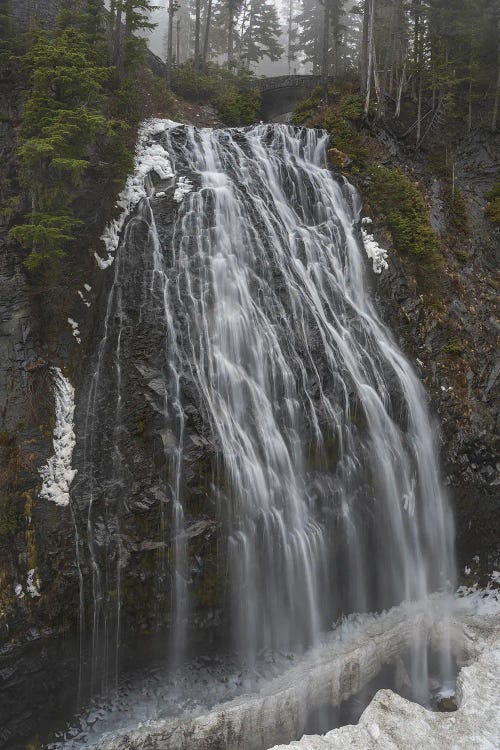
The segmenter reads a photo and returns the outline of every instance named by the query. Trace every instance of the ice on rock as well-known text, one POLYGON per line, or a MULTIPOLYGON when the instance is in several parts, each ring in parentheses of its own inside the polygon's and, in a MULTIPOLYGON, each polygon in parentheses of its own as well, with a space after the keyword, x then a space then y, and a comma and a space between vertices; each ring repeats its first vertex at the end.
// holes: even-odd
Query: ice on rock
POLYGON ((120 234, 128 216, 138 202, 147 195, 146 178, 152 172, 156 173, 163 181, 174 176, 168 153, 162 145, 152 139, 156 135, 177 124, 173 121, 160 119, 152 119, 143 123, 139 131, 135 157, 134 170, 127 180, 124 190, 120 194, 116 206, 122 209, 119 217, 108 224, 101 237, 106 249, 106 254, 104 258, 95 252, 95 258, 100 269, 104 270, 112 264, 114 259, 114 254, 118 246, 120 234))
MULTIPOLYGON (((160 747, 164 750, 190 750, 194 747, 215 747, 220 737, 231 737, 231 750, 253 750, 271 746, 279 736, 299 736, 309 713, 330 703, 333 707, 359 691, 373 679, 387 663, 403 654, 423 636, 429 638, 442 618, 443 597, 435 596, 425 602, 405 603, 379 615, 366 614, 350 616, 318 645, 312 649, 296 664, 282 674, 265 682, 259 692, 241 696, 217 706, 203 714, 150 722, 146 725, 112 738, 106 738, 95 746, 102 750, 143 750, 160 747)), ((382 736, 383 722, 374 716, 369 722, 372 732, 376 732, 373 725, 378 724, 382 736)))
POLYGON ((80 332, 78 323, 74 320, 71 318, 67 318, 67 321, 70 326, 72 330, 72 333, 74 337, 78 344, 81 344, 80 332))
POLYGON ((372 224, 372 220, 368 217, 362 218, 361 234, 364 248, 367 255, 372 261, 373 269, 374 273, 381 274, 382 270, 386 270, 388 267, 387 259, 388 255, 387 251, 378 244, 373 235, 363 227, 372 224))
POLYGON ((23 599, 25 595, 25 594, 22 588, 21 584, 16 584, 15 587, 15 592, 16 596, 20 599, 23 599))
POLYGON ((181 176, 177 184, 173 197, 176 202, 180 203, 183 199, 185 195, 191 192, 193 188, 193 184, 187 177, 181 176))
POLYGON ((61 369, 56 367, 52 369, 54 377, 55 413, 56 422, 53 434, 54 455, 49 458, 46 465, 39 469, 43 482, 39 497, 54 501, 57 505, 64 506, 69 504, 69 489, 77 470, 72 469, 72 459, 75 442, 74 425, 74 389, 68 379, 63 376, 61 369))
POLYGON ((91 307, 91 303, 87 300, 85 296, 81 290, 78 290, 78 294, 82 301, 84 305, 88 307, 89 308, 91 307))
POLYGON ((500 593, 490 584, 485 590, 461 587, 458 592, 458 610, 455 614, 455 635, 457 651, 463 650, 464 644, 473 662, 461 669, 457 681, 454 696, 458 706, 457 711, 449 713, 434 712, 408 700, 389 690, 379 690, 362 715, 357 725, 349 725, 333 730, 322 736, 311 735, 286 745, 276 745, 271 750, 384 750, 406 750, 413 747, 422 750, 437 750, 448 748, 455 750, 495 750, 500 747, 500 642, 500 630, 498 617, 500 613, 500 593))
POLYGON ((27 583, 26 587, 29 593, 32 598, 40 597, 39 586, 40 586, 40 582, 35 572, 35 569, 29 569, 27 576, 27 583))

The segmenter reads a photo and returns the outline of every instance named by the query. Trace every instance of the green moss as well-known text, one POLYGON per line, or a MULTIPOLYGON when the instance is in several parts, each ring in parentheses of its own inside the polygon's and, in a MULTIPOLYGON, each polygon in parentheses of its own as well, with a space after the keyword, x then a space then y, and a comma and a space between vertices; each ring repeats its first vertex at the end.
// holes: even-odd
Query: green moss
POLYGON ((464 250, 458 249, 454 249, 454 254, 457 259, 461 263, 465 265, 468 260, 468 253, 464 250))
POLYGON ((369 168, 370 178, 367 189, 368 201, 373 212, 385 222, 392 236, 396 249, 401 252, 425 261, 427 267, 438 268, 442 266, 443 260, 438 248, 437 240, 430 224, 428 210, 418 186, 412 182, 408 178, 400 169, 376 166, 369 168))
POLYGON ((500 182, 497 182, 486 194, 485 196, 488 202, 486 209, 486 213, 491 223, 500 224, 500 182))
POLYGON ((141 419, 137 421, 136 428, 136 436, 137 434, 140 438, 144 437, 146 427, 145 420, 141 419))
POLYGON ((345 118, 356 122, 362 120, 364 115, 363 102, 361 96, 354 94, 345 94, 340 98, 339 111, 340 115, 345 118))
POLYGON ((321 96, 317 94, 311 94, 311 96, 304 99, 299 102, 294 110, 293 117, 294 122, 300 125, 305 125, 315 114, 321 100, 321 96))
POLYGON ((460 355, 464 352, 464 347, 461 343, 456 340, 453 340, 441 348, 442 353, 450 354, 455 355, 460 355))
POLYGON ((20 513, 15 504, 9 499, 0 498, 0 536, 7 536, 16 534, 22 529, 22 518, 20 513))
POLYGON ((301 101, 297 106, 294 113, 294 120, 298 123, 327 130, 331 138, 331 146, 347 155, 351 161, 355 172, 358 172, 365 168, 368 152, 360 136, 357 131, 354 123, 362 117, 362 109, 360 110, 360 98, 352 93, 341 96, 335 95, 335 101, 327 107, 320 108, 321 99, 319 93, 314 93, 308 98, 301 101))
POLYGON ((260 107, 260 93, 252 85, 252 76, 248 71, 244 71, 237 75, 221 66, 211 63, 205 72, 196 72, 191 61, 177 66, 172 86, 174 90, 184 97, 197 102, 210 102, 216 109, 219 115, 225 124, 231 126, 249 125, 257 119, 260 107))
POLYGON ((0 447, 13 447, 16 442, 16 438, 15 434, 7 430, 0 430, 0 447))

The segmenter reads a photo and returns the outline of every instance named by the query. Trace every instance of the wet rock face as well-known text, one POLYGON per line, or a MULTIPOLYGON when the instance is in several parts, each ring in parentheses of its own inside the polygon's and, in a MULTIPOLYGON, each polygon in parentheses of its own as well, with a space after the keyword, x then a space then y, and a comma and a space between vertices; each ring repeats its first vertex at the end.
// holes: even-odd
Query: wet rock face
POLYGON ((430 172, 426 154, 412 156, 399 150, 393 141, 394 152, 390 158, 399 166, 410 169, 428 189, 433 228, 441 238, 445 261, 445 267, 432 303, 424 288, 417 284, 414 271, 394 247, 389 252, 389 269, 374 281, 380 307, 394 334, 417 369, 429 394, 442 438, 443 474, 454 506, 457 529, 457 552, 461 569, 475 557, 479 557, 479 567, 484 571, 497 565, 499 553, 496 529, 500 508, 498 449, 500 363, 498 359, 499 326, 494 313, 498 291, 495 278, 496 258, 500 245, 499 231, 484 217, 485 193, 494 181, 500 153, 500 137, 479 131, 463 144, 457 156, 457 187, 463 196, 469 228, 467 233, 450 233, 449 218, 440 180, 430 172))
MULTIPOLYGON (((71 640, 71 653, 62 657, 58 646, 63 632, 78 630, 80 572, 85 574, 83 619, 90 639, 95 605, 100 626, 123 634, 149 634, 170 624, 170 592, 172 585, 171 495, 165 491, 175 458, 175 436, 164 424, 165 336, 157 322, 161 303, 144 247, 150 242, 145 218, 139 211, 129 226, 130 241, 121 256, 124 284, 113 288, 115 267, 103 273, 81 261, 92 288, 92 307, 79 307, 58 312, 60 322, 47 328, 39 295, 36 301, 5 229, 0 227, 0 387, 3 431, 14 433, 22 467, 10 488, 22 506, 19 529, 0 545, 0 633, 6 647, 0 652, 0 746, 12 747, 13 737, 29 724, 35 724, 46 682, 55 687, 76 679, 78 646, 71 640), (53 406, 48 362, 64 363, 77 393, 75 467, 78 472, 74 483, 75 515, 37 499, 40 480, 36 469, 51 455, 53 406), (85 340, 78 349, 66 324, 67 314, 76 316, 85 340), (80 571, 75 554, 74 520, 82 531, 91 519, 93 550, 86 535, 78 541, 80 571), (35 568, 41 581, 41 597, 31 597, 27 591, 27 572, 35 568), (93 559, 98 561, 106 576, 98 582, 92 578, 93 559), (107 340, 99 352, 106 315, 109 320, 107 340), (120 586, 123 605, 118 617, 115 597, 120 586), (96 372, 100 371, 101 387, 93 398, 96 372), (94 443, 89 443, 89 424, 94 420, 94 443), (24 597, 14 595, 17 584, 22 585, 24 597), (89 516, 89 491, 92 495, 92 510, 89 516), (16 697, 17 713, 13 710, 12 695, 16 697)), ((472 179, 485 160, 483 145, 476 160, 473 144, 470 170, 460 178, 478 230, 468 247, 471 259, 464 268, 452 265, 448 285, 443 291, 446 316, 425 307, 407 269, 392 252, 389 270, 374 283, 388 321, 425 381, 441 424, 446 477, 456 507, 460 559, 466 563, 476 554, 485 566, 494 557, 498 503, 494 435, 500 368, 493 361, 493 342, 497 332, 492 314, 491 264, 493 237, 473 205, 484 186, 472 179), (443 350, 456 339, 463 347, 461 352, 443 350)), ((187 372, 183 374, 183 397, 187 419, 182 491, 189 499, 186 532, 189 538, 189 571, 194 603, 188 617, 190 627, 207 636, 221 621, 220 603, 225 573, 218 568, 216 551, 219 540, 213 484, 217 450, 198 405, 199 400, 187 372)), ((167 244, 175 206, 166 184, 167 196, 153 201, 163 244, 167 244)), ((436 227, 445 226, 436 189, 436 227)))
POLYGON ((11 4, 15 21, 21 29, 27 29, 36 18, 45 28, 51 28, 55 23, 60 7, 60 0, 16 0, 11 4))

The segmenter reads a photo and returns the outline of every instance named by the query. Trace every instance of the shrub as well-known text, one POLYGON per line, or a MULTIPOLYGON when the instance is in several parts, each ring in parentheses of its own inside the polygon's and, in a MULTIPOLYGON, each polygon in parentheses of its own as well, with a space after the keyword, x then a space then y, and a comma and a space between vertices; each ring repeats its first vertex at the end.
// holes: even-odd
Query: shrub
POLYGON ((349 120, 358 121, 363 120, 364 112, 362 99, 359 95, 353 94, 345 94, 340 98, 339 111, 341 116, 349 120))
POLYGON ((370 205, 376 213, 384 219, 391 233, 396 248, 402 252, 421 258, 425 258, 433 266, 438 266, 442 264, 442 258, 439 252, 436 237, 430 224, 427 208, 419 188, 409 180, 400 169, 375 166, 370 169, 371 180, 368 187, 368 197, 370 205))
POLYGON ((217 80, 212 76, 195 70, 191 61, 189 61, 177 66, 172 83, 172 89, 187 99, 198 102, 209 102, 215 93, 217 80))
POLYGON ((70 212, 61 212, 57 213, 35 213, 27 215, 29 223, 16 226, 9 233, 25 248, 31 249, 30 255, 24 260, 24 264, 32 271, 45 262, 62 257, 68 244, 75 240, 74 230, 81 222, 74 217, 70 212))
POLYGON ((486 212, 488 217, 492 223, 500 224, 500 182, 497 182, 486 194, 485 196, 488 201, 486 212))
POLYGON ((293 114, 293 120, 300 125, 306 124, 315 114, 321 100, 321 96, 313 92, 310 97, 303 99, 297 104, 293 114))
POLYGON ((184 97, 201 103, 210 102, 216 109, 223 122, 230 126, 247 125, 255 121, 258 115, 260 107, 260 94, 257 89, 252 86, 253 75, 248 71, 243 71, 238 74, 233 73, 224 67, 213 64, 208 65, 205 72, 194 71, 193 62, 189 61, 178 66, 176 70, 172 86, 174 90, 184 97))
POLYGON ((260 96, 258 91, 254 89, 249 89, 241 91, 233 86, 229 86, 220 91, 214 98, 213 103, 224 123, 230 126, 247 125, 255 121, 260 107, 260 96))

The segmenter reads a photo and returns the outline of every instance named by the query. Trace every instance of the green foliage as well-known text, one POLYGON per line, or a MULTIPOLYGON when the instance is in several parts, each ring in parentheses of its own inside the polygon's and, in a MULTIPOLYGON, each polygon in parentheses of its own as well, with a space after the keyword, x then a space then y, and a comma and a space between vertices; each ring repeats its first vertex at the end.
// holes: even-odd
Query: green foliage
POLYGON ((97 136, 106 132, 106 118, 99 109, 104 97, 104 84, 110 77, 110 70, 101 64, 102 60, 86 34, 67 27, 51 39, 46 33, 39 33, 21 62, 28 75, 29 88, 25 102, 18 151, 21 167, 21 181, 30 191, 34 208, 32 214, 26 216, 25 223, 12 228, 11 235, 32 252, 25 262, 28 268, 32 269, 47 261, 60 258, 69 244, 75 239, 74 230, 79 223, 72 210, 72 204, 89 165, 93 146, 97 136))
POLYGON ((81 222, 68 211, 64 212, 42 213, 36 212, 27 215, 28 223, 16 226, 11 229, 10 234, 25 248, 31 249, 31 253, 24 261, 25 265, 32 271, 43 263, 63 256, 67 245, 75 240, 74 231, 81 222))
POLYGON ((9 499, 0 498, 0 537, 6 535, 14 535, 21 529, 21 517, 15 505, 9 499))
POLYGON ((446 345, 442 347, 441 352, 454 355, 459 355, 463 353, 464 347, 461 343, 456 340, 452 340, 446 345))
POLYGON ((326 129, 329 133, 331 138, 331 145, 336 149, 346 154, 353 163, 354 171, 359 171, 364 168, 368 153, 353 123, 362 117, 361 99, 357 96, 352 94, 337 95, 332 90, 329 97, 334 102, 328 106, 321 106, 321 89, 316 89, 310 96, 299 103, 294 112, 294 121, 299 124, 326 129))
POLYGON ((497 182, 486 194, 485 196, 488 202, 486 212, 489 219, 492 223, 500 224, 500 182, 497 182))
POLYGON ((370 183, 367 191, 369 204, 373 211, 384 220, 391 233, 396 248, 401 252, 425 260, 428 266, 439 267, 442 263, 442 258, 438 250, 437 241, 429 221, 428 210, 418 186, 411 182, 402 171, 396 168, 391 169, 383 166, 375 166, 370 169, 370 183))
POLYGON ((235 86, 228 86, 220 91, 214 96, 213 103, 224 123, 230 126, 246 125, 255 122, 260 108, 260 93, 255 89, 240 90, 235 86))
POLYGON ((20 530, 22 517, 12 491, 17 472, 18 464, 18 447, 16 434, 7 430, 1 430, 0 436, 0 537, 4 535, 12 535, 16 533, 20 530))
POLYGON ((320 94, 316 94, 314 93, 310 96, 300 101, 295 108, 293 115, 293 120, 300 125, 305 125, 315 114, 321 100, 320 94))
POLYGON ((14 446, 16 442, 16 438, 15 434, 7 430, 0 430, 0 447, 6 448, 10 448, 14 446))
POLYGON ((449 218, 448 225, 450 231, 457 235, 466 234, 469 232, 468 218, 466 205, 461 192, 456 185, 454 192, 448 184, 448 191, 444 191, 448 193, 449 218))
POLYGON ((212 64, 208 66, 206 72, 199 72, 195 70, 190 60, 176 68, 173 84, 173 89, 185 98, 199 102, 209 102, 213 104, 224 123, 231 126, 245 125, 253 123, 257 118, 260 106, 260 94, 252 85, 252 75, 247 71, 242 71, 238 74, 233 73, 226 68, 212 64))
POLYGON ((363 102, 361 96, 356 94, 346 94, 341 97, 339 105, 339 113, 343 118, 357 122, 362 120, 364 115, 363 106, 363 102))
POLYGON ((208 73, 196 71, 191 61, 189 61, 177 66, 172 86, 175 91, 187 99, 198 102, 209 102, 215 94, 217 83, 216 77, 208 73))
MULTIPOLYGON (((318 125, 325 128, 330 133, 332 145, 339 150, 347 154, 358 168, 363 166, 367 157, 367 152, 355 128, 341 113, 341 107, 336 105, 332 105, 325 110, 318 125)), ((351 106, 351 110, 355 109, 351 106)))

